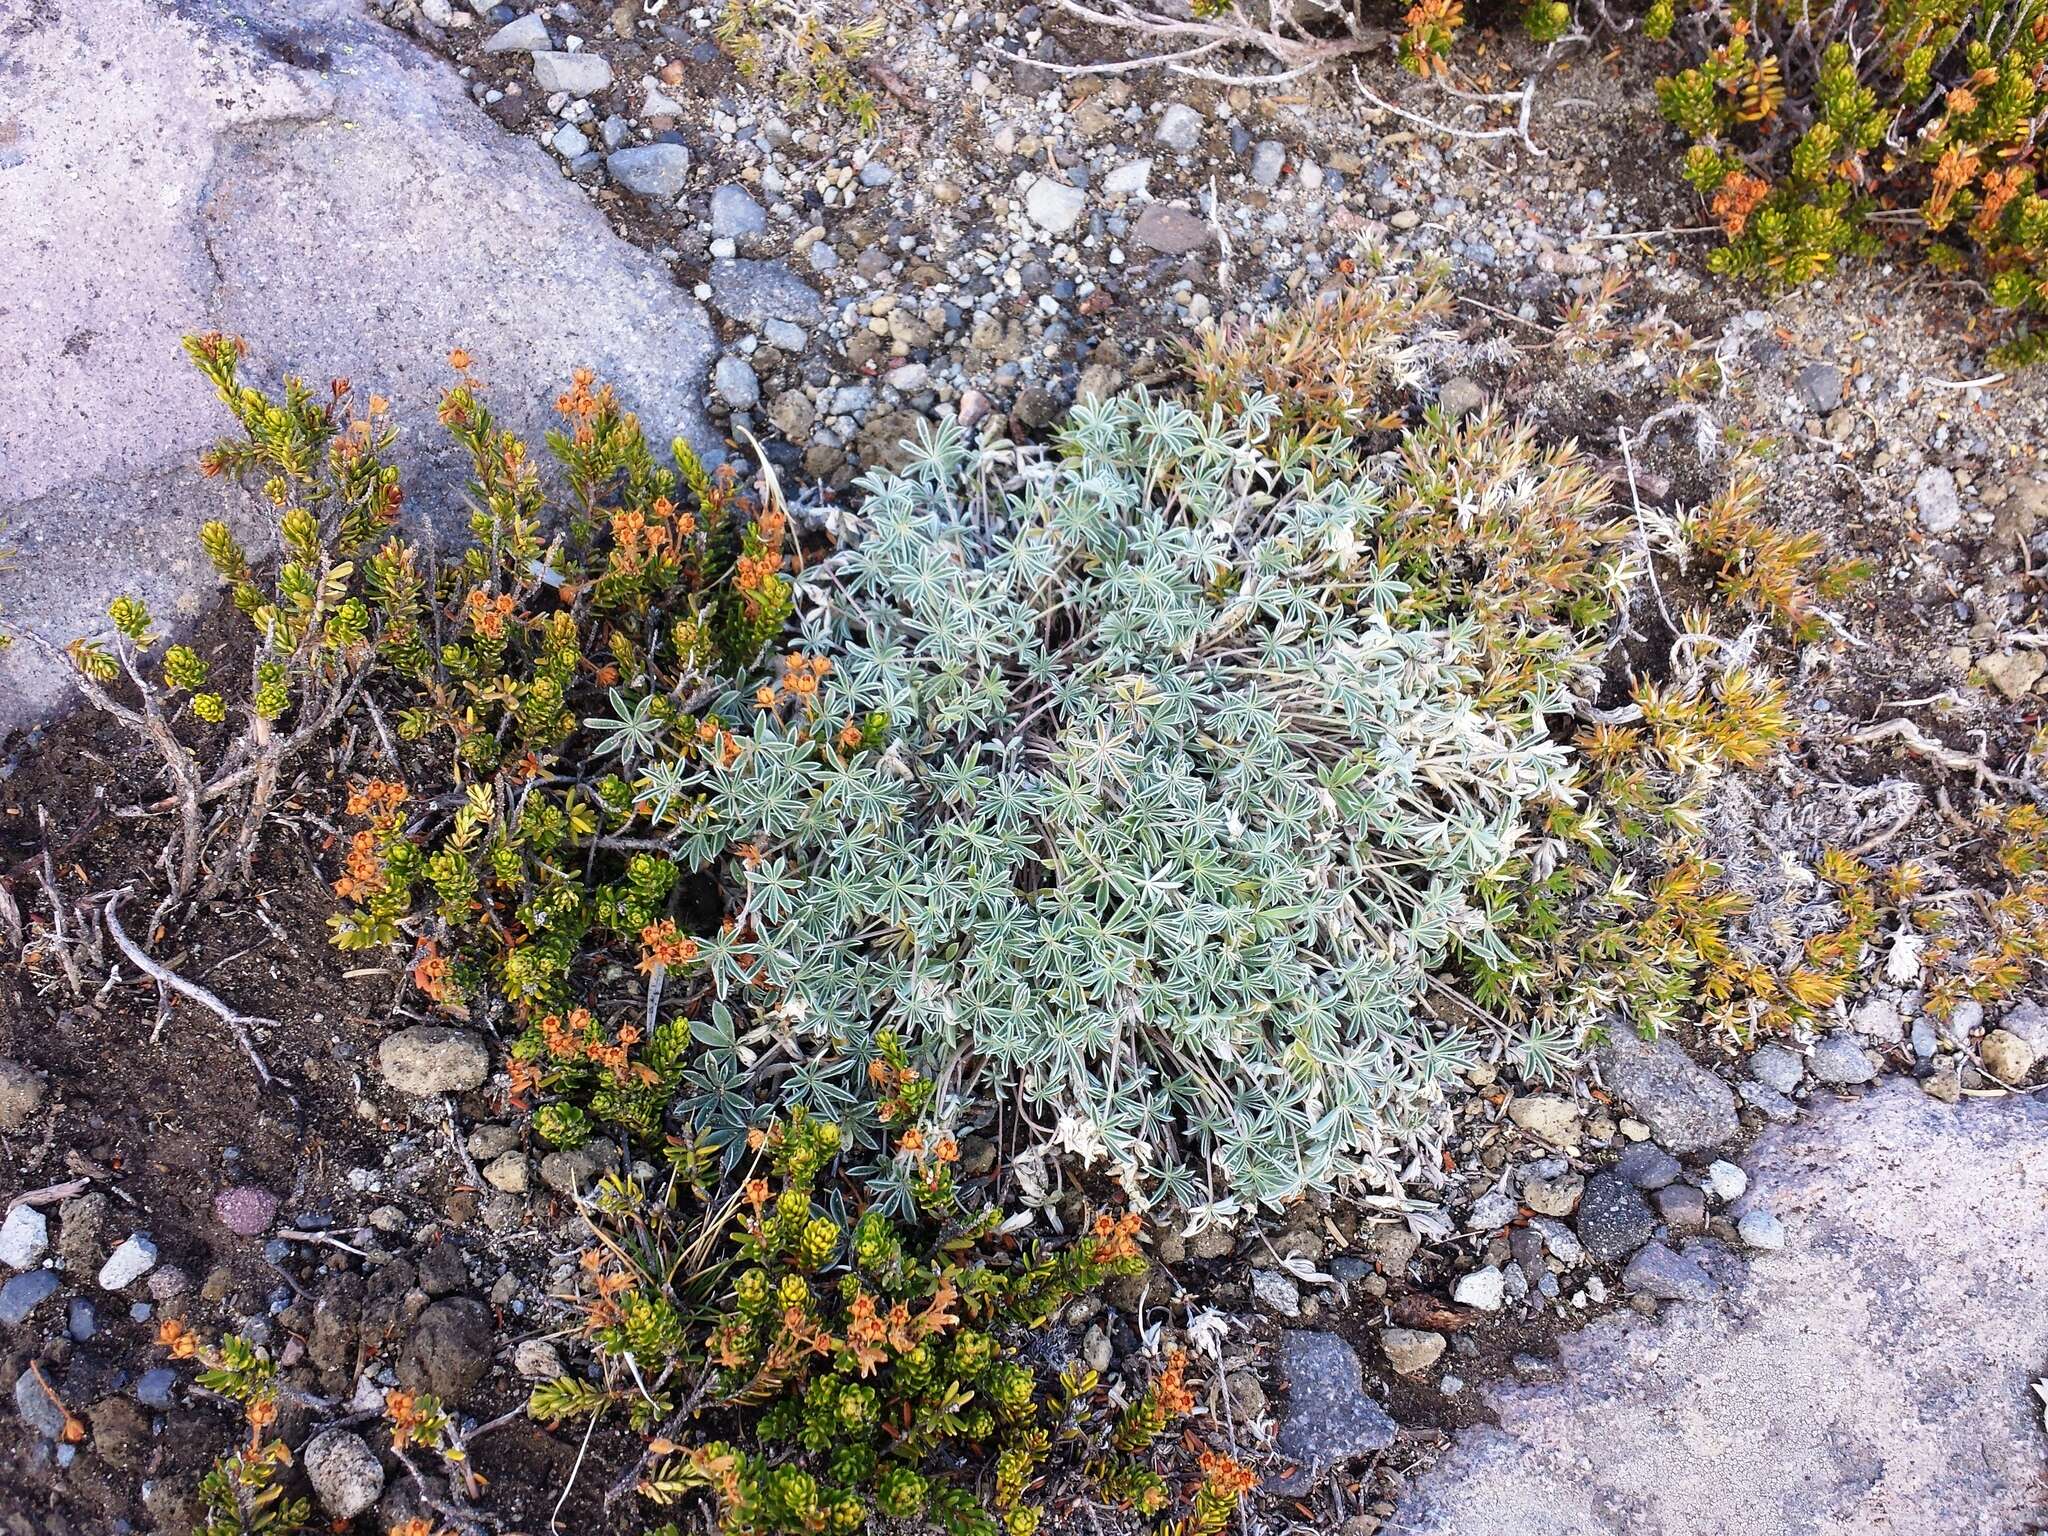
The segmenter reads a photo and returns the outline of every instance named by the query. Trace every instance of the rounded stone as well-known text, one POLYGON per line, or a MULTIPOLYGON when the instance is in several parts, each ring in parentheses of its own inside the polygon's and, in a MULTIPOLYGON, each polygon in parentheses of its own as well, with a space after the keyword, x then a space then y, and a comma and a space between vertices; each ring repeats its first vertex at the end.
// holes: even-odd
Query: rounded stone
POLYGON ((2036 1052, 2029 1042, 2003 1027, 1987 1032, 1980 1044, 1979 1053, 1984 1066, 1991 1075, 2004 1083, 2017 1085, 2025 1082, 2033 1071, 2036 1061, 2036 1052))
POLYGON ((259 1186, 245 1185, 226 1189, 216 1196, 214 1207, 215 1219, 230 1231, 241 1237, 256 1237, 268 1230, 280 1204, 277 1196, 259 1186))
POLYGON ((1475 380, 1461 375, 1448 380, 1439 391, 1438 404, 1446 416, 1453 420, 1476 414, 1484 408, 1486 401, 1485 391, 1475 380))
POLYGON ((337 1521, 347 1522, 376 1503, 384 1488, 384 1472, 376 1455, 362 1438, 346 1430, 334 1429, 314 1437, 305 1447, 301 1459, 307 1478, 327 1513, 337 1521))
POLYGON ((1878 1067, 1874 1058, 1853 1035, 1837 1032, 1825 1037, 1815 1044, 1810 1059, 1811 1072, 1818 1081, 1831 1085, 1846 1086, 1869 1082, 1878 1075, 1878 1067))
POLYGON ((416 1096, 468 1091, 480 1086, 490 1074, 489 1052, 482 1038, 473 1032, 448 1026, 424 1025, 405 1029, 386 1038, 378 1048, 379 1067, 387 1083, 398 1091, 416 1096))
POLYGON ((1619 1263, 1652 1238, 1656 1227, 1655 1217, 1639 1191, 1616 1170, 1602 1170, 1589 1178, 1577 1215, 1577 1235, 1588 1252, 1600 1263, 1619 1263))
POLYGON ((1576 1144, 1580 1136, 1583 1120, 1582 1110, 1576 1100, 1560 1094, 1527 1094, 1516 1097, 1509 1105, 1508 1115, 1517 1125, 1555 1146, 1568 1147, 1576 1144))
POLYGON ((493 1334, 489 1313, 474 1297, 456 1296, 435 1301, 420 1314, 407 1350, 398 1367, 399 1379, 412 1389, 430 1391, 450 1405, 462 1400, 483 1378, 490 1368, 493 1334))
POLYGON ((1498 1311, 1505 1300, 1505 1275, 1496 1266, 1487 1266, 1460 1276, 1453 1291, 1453 1301, 1484 1311, 1498 1311))
POLYGON ((729 408, 736 411, 751 410, 760 402, 761 393, 757 373, 748 361, 736 355, 728 354, 719 359, 714 369, 713 383, 718 395, 729 408))
POLYGON ((1392 1369, 1401 1375, 1418 1376, 1428 1371, 1442 1355, 1447 1345, 1445 1336, 1437 1332, 1394 1327, 1381 1329, 1379 1336, 1382 1348, 1392 1369))

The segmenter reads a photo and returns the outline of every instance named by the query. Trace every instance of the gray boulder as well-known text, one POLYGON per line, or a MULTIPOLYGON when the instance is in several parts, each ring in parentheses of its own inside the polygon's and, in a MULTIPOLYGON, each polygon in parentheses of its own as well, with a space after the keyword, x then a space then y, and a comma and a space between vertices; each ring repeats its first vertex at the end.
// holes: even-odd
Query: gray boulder
MULTIPOLYGON (((611 381, 660 442, 678 433, 715 458, 718 442, 701 405, 714 346, 706 316, 658 260, 625 244, 539 145, 507 135, 482 112, 453 70, 349 0, 106 0, 50 7, 0 0, 11 136, 0 149, 0 224, 13 232, 0 314, 15 366, 0 372, 0 521, 22 557, 0 575, 0 613, 60 643, 99 626, 112 596, 131 590, 171 625, 189 624, 214 601, 216 586, 193 538, 203 519, 225 515, 248 536, 258 527, 254 499, 196 474, 196 454, 231 426, 210 388, 185 362, 178 341, 189 330, 224 329, 249 341, 245 377, 272 386, 285 371, 350 378, 393 399, 409 517, 458 530, 466 465, 432 413, 454 345, 472 353, 500 418, 538 444, 557 392, 579 364, 611 381)), ((65 670, 28 644, 0 650, 0 734, 38 718, 71 694, 65 670)))
POLYGON ((1626 1309, 1559 1337, 1559 1370, 1550 1382, 1499 1381, 1486 1388, 1478 1422, 1408 1486, 1383 1528, 1410 1536, 1530 1536, 1534 1533, 1682 1533, 1686 1536, 1841 1536, 1878 1531, 1974 1536, 2030 1529, 2040 1517, 2041 1408, 2029 1385, 2048 1358, 2048 1309, 2032 1303, 2048 1244, 2048 1203, 2034 1196, 2048 1184, 2048 1099, 2021 1094, 1972 1102, 1959 1112, 1896 1078, 1852 1099, 1826 1095, 1795 1125, 1768 1128, 1744 1162, 1752 1183, 1743 1201, 1795 1215, 1801 1238, 1736 1274, 1734 1262, 1701 1239, 1683 1247, 1721 1287, 1740 1284, 1740 1304, 1667 1307, 1653 1320, 1626 1309))

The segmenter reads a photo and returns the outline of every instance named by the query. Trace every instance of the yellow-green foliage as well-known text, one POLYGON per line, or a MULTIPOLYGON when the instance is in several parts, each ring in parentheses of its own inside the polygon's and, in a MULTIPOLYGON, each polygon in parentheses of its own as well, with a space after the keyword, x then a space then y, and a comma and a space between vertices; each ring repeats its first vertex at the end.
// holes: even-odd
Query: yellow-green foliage
POLYGON ((1663 113, 1695 141, 1683 170, 1726 232, 1728 242, 1709 259, 1715 271, 1774 282, 1801 283, 1828 271, 1844 254, 1868 255, 1880 248, 1878 214, 1911 209, 1918 218, 1885 227, 1920 237, 1937 267, 1980 270, 1994 305, 2017 313, 2018 325, 1999 357, 2022 362, 2043 352, 2041 318, 2048 315, 2048 200, 2041 195, 2048 147, 2048 0, 1892 0, 1852 7, 1812 0, 1657 0, 1646 17, 1645 32, 1677 50, 1679 67, 1655 84, 1663 113))
POLYGON ((199 1483, 200 1536, 295 1536, 312 1528, 312 1506, 305 1497, 287 1496, 286 1476, 294 1460, 284 1441, 267 1435, 277 1418, 281 1388, 277 1366, 266 1351, 238 1335, 226 1335, 211 1349, 180 1322, 170 1319, 161 1325, 157 1341, 177 1360, 195 1360, 205 1367, 196 1377, 199 1387, 242 1406, 249 1434, 246 1444, 219 1457, 199 1483))
MULTIPOLYGON (((1397 52, 1403 67, 1426 78, 1449 71, 1448 59, 1453 43, 1466 24, 1463 0, 1415 0, 1402 15, 1402 31, 1397 52)), ((1573 8, 1564 0, 1520 0, 1522 29, 1532 41, 1543 44, 1555 42, 1571 28, 1573 8)))
MULTIPOLYGON (((703 1494, 728 1536, 859 1532, 875 1518, 925 1521, 952 1536, 1031 1536, 1041 1518, 1031 1493, 1058 1456, 1106 1497, 1148 1515, 1166 1511, 1172 1493, 1153 1461, 1155 1443, 1193 1406, 1177 1353, 1140 1396, 1118 1411, 1101 1403, 1094 1372, 1075 1366, 1050 1380, 1019 1356, 1014 1340, 1111 1276, 1142 1271, 1134 1217, 1099 1217, 1087 1236, 1055 1253, 1010 1253, 993 1240, 999 1212, 964 1213, 952 1197, 950 1142, 927 1142, 918 1122, 931 1089, 887 1043, 874 1067, 897 1157, 918 1165, 919 1214, 904 1223, 857 1205, 861 1186, 841 1181, 839 1128, 797 1112, 750 1137, 758 1171, 719 1201, 708 1190, 716 1160, 705 1147, 677 1147, 670 1158, 675 1174, 661 1191, 614 1175, 599 1191, 599 1243, 585 1255, 579 1300, 585 1334, 606 1372, 601 1384, 566 1376, 535 1389, 529 1411, 547 1423, 616 1411, 651 1436, 640 1493, 659 1505, 703 1494), (704 1381, 685 1405, 665 1382, 704 1381), (722 1227, 729 1257, 710 1246, 722 1227)), ((1217 1532, 1247 1483, 1224 1458, 1207 1458, 1183 1533, 1217 1532)))
POLYGON ((756 84, 768 86, 793 107, 815 106, 849 118, 862 133, 875 132, 881 109, 877 98, 856 76, 857 63, 882 35, 886 24, 886 9, 860 21, 837 23, 821 20, 812 6, 785 0, 726 0, 713 34, 744 77, 756 84))
POLYGON ((679 765, 737 750, 712 707, 782 630, 791 613, 784 512, 743 498, 729 474, 708 475, 682 440, 673 444, 676 470, 657 463, 635 418, 583 371, 555 403, 565 425, 547 438, 568 493, 554 506, 524 442, 497 425, 466 371, 441 399, 440 418, 471 457, 471 546, 431 583, 413 546, 392 538, 365 561, 367 591, 380 623, 379 656, 414 693, 397 715, 397 735, 430 753, 430 778, 457 793, 432 809, 412 803, 402 782, 381 779, 359 789, 351 813, 366 817, 336 891, 352 904, 332 922, 345 949, 393 943, 416 910, 426 921, 415 976, 434 1001, 454 1011, 486 983, 530 1018, 566 1007, 570 968, 585 946, 642 941, 635 957, 646 963, 672 931, 656 927, 678 871, 665 857, 629 852, 635 822, 652 827, 672 812, 679 765))
MULTIPOLYGON (((1478 1010, 1503 1022, 1523 1069, 1547 1075, 1590 1026, 1617 1016, 1646 1034, 1701 1015, 1747 1039, 1810 1019, 1837 967, 1795 966, 1784 976, 1741 955, 1730 932, 1747 907, 1706 856, 1698 818, 1721 775, 1762 767, 1794 732, 1780 685, 1764 669, 1732 660, 1709 614, 1693 614, 1670 651, 1671 676, 1614 678, 1613 647, 1623 610, 1649 596, 1637 525, 1615 505, 1613 487, 1571 443, 1541 446, 1532 432, 1490 411, 1454 423, 1431 411, 1381 463, 1388 513, 1369 530, 1368 547, 1400 576, 1411 615, 1470 634, 1477 658, 1474 694, 1489 710, 1526 710, 1529 730, 1546 733, 1577 713, 1575 795, 1544 803, 1523 849, 1478 890, 1477 942, 1460 948, 1458 973, 1478 1010), (1594 710, 1604 677, 1626 690, 1619 708, 1594 710)), ((1425 344, 1421 323, 1443 313, 1439 290, 1411 295, 1365 289, 1250 331, 1218 332, 1189 354, 1198 401, 1229 413, 1255 391, 1277 395, 1275 456, 1317 452, 1389 422, 1384 410, 1414 378, 1425 344)), ((1691 552, 1707 556, 1728 599, 1802 635, 1819 622, 1814 604, 1856 573, 1822 566, 1819 538, 1781 534, 1762 520, 1757 483, 1744 478, 1679 524, 1691 552)), ((1569 315, 1560 342, 1579 352, 1625 341, 1683 350, 1685 339, 1658 325, 1630 336, 1610 323, 1613 293, 1602 289, 1569 315)))
POLYGON ((1763 519, 1764 482, 1754 474, 1739 472, 1707 503, 1679 518, 1678 533, 1687 546, 1715 563, 1717 584, 1725 600, 1764 617, 1804 642, 1820 639, 1827 629, 1818 604, 1837 599, 1872 573, 1868 561, 1823 561, 1823 538, 1817 529, 1788 534, 1763 519))
POLYGON ((1433 281, 1403 292, 1375 284, 1350 285, 1325 301, 1252 325, 1209 326, 1183 350, 1183 360, 1192 382, 1190 404, 1205 414, 1220 409, 1228 420, 1241 417, 1247 397, 1256 392, 1279 402, 1281 429, 1310 442, 1347 438, 1371 428, 1399 424, 1385 414, 1387 401, 1422 376, 1411 340, 1419 330, 1446 320, 1454 304, 1446 286, 1433 281))
MULTIPOLYGON (((1948 1019, 1965 999, 1987 1006, 2006 1000, 2048 965, 2048 818, 2034 805, 1986 805, 1978 819, 1997 840, 1994 857, 2005 882, 2004 890, 1983 899, 1972 923, 1951 920, 1942 907, 1930 904, 1912 908, 1913 926, 1928 937, 1922 957, 1932 973, 1927 985, 1928 1011, 1937 1018, 1948 1019)), ((1917 879, 1908 894, 1917 894, 1917 879)))

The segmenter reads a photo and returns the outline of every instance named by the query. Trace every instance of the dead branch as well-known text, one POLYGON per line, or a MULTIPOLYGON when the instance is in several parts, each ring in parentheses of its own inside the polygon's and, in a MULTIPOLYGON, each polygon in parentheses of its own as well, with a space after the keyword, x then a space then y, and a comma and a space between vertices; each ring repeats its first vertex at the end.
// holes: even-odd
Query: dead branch
POLYGON ((1053 0, 1061 11, 1091 26, 1137 37, 1147 51, 1131 59, 1070 65, 1034 59, 991 45, 989 52, 1015 66, 1036 67, 1061 76, 1136 73, 1154 68, 1230 86, 1268 86, 1300 78, 1337 62, 1383 48, 1388 34, 1340 11, 1345 34, 1335 37, 1317 37, 1293 19, 1290 9, 1276 6, 1269 24, 1257 23, 1235 3, 1221 16, 1171 15, 1144 7, 1133 0, 1101 0, 1098 6, 1075 0, 1053 0), (1275 67, 1269 74, 1232 74, 1197 63, 1227 49, 1261 55, 1275 67))
POLYGON ((83 984, 65 925, 63 896, 57 881, 55 865, 48 842, 48 825, 46 811, 39 805, 37 809, 39 828, 43 836, 39 875, 43 890, 51 908, 54 936, 60 961, 74 997, 83 997, 83 984))
POLYGON ((281 1027, 275 1019, 245 1015, 234 1009, 209 990, 180 976, 152 959, 134 942, 119 922, 117 909, 130 892, 125 888, 109 898, 104 909, 104 919, 109 933, 127 959, 162 988, 174 991, 209 1009, 227 1024, 254 1067, 264 1087, 276 1087, 277 1083, 255 1045, 249 1030, 252 1025, 267 1025, 273 1028, 281 1027))
POLYGON ((1840 739, 1849 744, 1868 744, 1895 739, 1908 751, 1953 771, 1970 772, 1981 787, 1986 784, 2011 791, 2026 792, 2029 788, 2026 782, 2000 772, 1983 759, 1950 747, 1929 737, 1910 720, 1897 718, 1877 724, 1866 726, 1840 739))

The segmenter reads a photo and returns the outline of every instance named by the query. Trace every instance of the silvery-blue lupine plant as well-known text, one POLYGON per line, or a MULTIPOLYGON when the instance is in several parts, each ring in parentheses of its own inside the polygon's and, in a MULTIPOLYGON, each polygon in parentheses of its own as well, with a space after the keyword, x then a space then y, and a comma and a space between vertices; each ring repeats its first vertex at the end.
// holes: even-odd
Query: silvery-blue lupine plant
MULTIPOLYGON (((924 439, 903 474, 871 474, 853 538, 799 581, 800 650, 829 662, 803 710, 760 709, 731 761, 705 764, 680 845, 701 866, 743 847, 744 912, 705 952, 718 997, 754 1003, 758 1037, 862 1047, 887 1027, 960 1088, 973 1078, 1054 1145, 1107 1160, 1134 1195, 1219 1214, 1363 1174, 1392 1182, 1415 1147, 1430 1144, 1443 1084, 1472 1061, 1477 1044, 1420 1006, 1452 940, 1481 955, 1495 943, 1467 893, 1515 847, 1531 800, 1573 797, 1570 763, 1531 709, 1504 723, 1472 706, 1472 630, 1394 621, 1405 587, 1371 552, 1384 510, 1350 458, 1270 457, 1268 399, 1228 420, 1141 395, 1080 405, 1048 461, 1014 474, 947 425, 924 439)), ((738 1072, 745 1041, 712 1029, 709 1079, 738 1072)))

